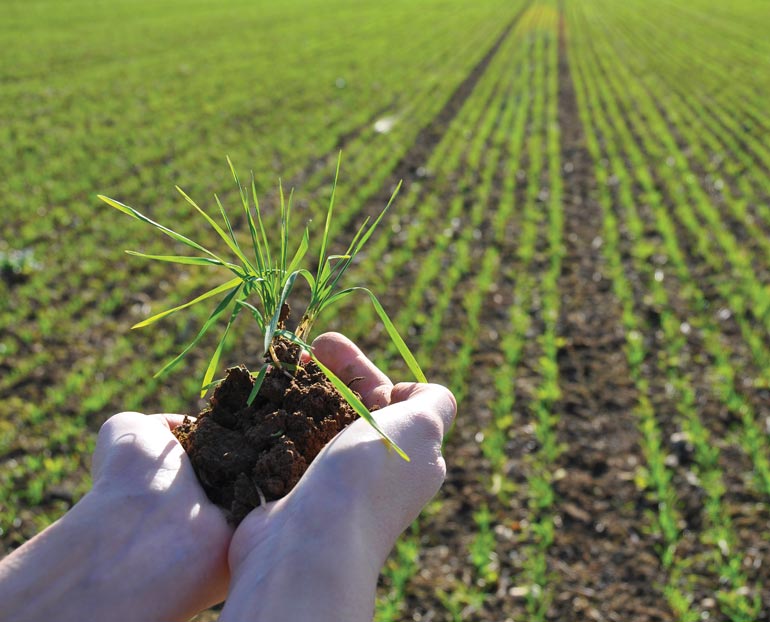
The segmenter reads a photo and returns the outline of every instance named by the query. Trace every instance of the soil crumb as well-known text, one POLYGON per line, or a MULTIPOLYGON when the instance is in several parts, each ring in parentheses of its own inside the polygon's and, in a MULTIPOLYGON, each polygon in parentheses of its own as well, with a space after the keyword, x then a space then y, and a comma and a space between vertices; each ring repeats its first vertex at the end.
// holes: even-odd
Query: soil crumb
POLYGON ((223 508, 230 522, 236 525, 252 510, 263 502, 279 499, 291 491, 312 461, 330 440, 358 416, 314 362, 307 362, 291 377, 275 367, 269 370, 254 402, 247 404, 255 382, 245 366, 227 369, 225 378, 215 390, 207 407, 194 419, 188 418, 174 432, 185 450, 203 487, 211 501, 223 508))

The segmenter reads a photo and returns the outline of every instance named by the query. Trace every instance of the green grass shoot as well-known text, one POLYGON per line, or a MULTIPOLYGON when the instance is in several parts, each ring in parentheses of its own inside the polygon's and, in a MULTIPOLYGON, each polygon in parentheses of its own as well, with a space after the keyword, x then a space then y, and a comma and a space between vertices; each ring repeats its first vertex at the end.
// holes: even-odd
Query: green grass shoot
POLYGON ((255 385, 248 403, 254 400, 270 365, 291 368, 292 364, 277 360, 274 348, 274 340, 281 337, 301 346, 362 418, 366 420, 401 457, 408 461, 408 456, 389 438, 355 394, 313 355, 308 339, 315 322, 324 311, 350 295, 359 292, 366 295, 394 345, 417 381, 426 382, 424 373, 377 297, 368 289, 358 285, 340 289, 342 278, 384 217, 400 188, 400 183, 385 207, 371 223, 367 218, 356 232, 344 253, 340 255, 329 254, 336 190, 340 167, 339 157, 320 244, 317 272, 313 273, 302 265, 310 247, 310 232, 306 225, 297 246, 292 245, 292 191, 287 198, 279 184, 279 209, 280 225, 277 232, 268 232, 259 203, 253 176, 248 191, 242 184, 233 164, 228 157, 228 163, 238 189, 250 236, 250 257, 238 241, 229 216, 218 196, 214 198, 222 221, 221 225, 178 186, 178 191, 216 233, 226 247, 226 257, 151 219, 133 208, 101 194, 100 199, 114 208, 157 229, 173 240, 197 251, 198 255, 156 255, 126 250, 131 255, 150 260, 197 266, 219 266, 235 276, 187 302, 156 314, 136 324, 133 328, 146 327, 177 312, 203 302, 221 297, 193 340, 176 356, 159 370, 156 376, 170 371, 191 351, 212 328, 226 319, 222 332, 202 378, 201 397, 212 386, 231 327, 244 309, 251 315, 264 339, 259 371, 254 372, 255 385), (286 329, 282 322, 289 296, 300 277, 310 289, 309 298, 296 329, 292 331, 286 329))

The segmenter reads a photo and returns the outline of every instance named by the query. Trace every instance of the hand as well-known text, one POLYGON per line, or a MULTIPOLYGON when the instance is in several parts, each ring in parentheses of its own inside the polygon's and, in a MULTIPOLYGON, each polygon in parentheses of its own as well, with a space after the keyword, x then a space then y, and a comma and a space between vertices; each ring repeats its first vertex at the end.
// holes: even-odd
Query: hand
POLYGON ((355 621, 371 620, 378 574, 397 537, 416 517, 423 506, 435 495, 445 476, 446 468, 441 452, 442 439, 455 417, 456 403, 450 392, 439 385, 404 383, 395 385, 341 334, 325 334, 313 343, 315 355, 346 383, 358 378, 353 385, 368 407, 381 407, 374 414, 378 422, 411 459, 408 463, 386 447, 377 433, 363 420, 356 421, 333 440, 315 460, 293 491, 285 498, 254 510, 239 526, 230 545, 231 591, 220 621, 272 620, 355 621))
POLYGON ((199 611, 224 599, 229 578, 226 555, 232 532, 221 511, 207 499, 182 448, 170 431, 183 420, 179 415, 145 415, 127 412, 111 417, 101 428, 93 461, 93 488, 68 514, 8 557, 0 567, 0 602, 4 602, 0 620, 30 621, 57 620, 173 621, 186 620, 199 611))

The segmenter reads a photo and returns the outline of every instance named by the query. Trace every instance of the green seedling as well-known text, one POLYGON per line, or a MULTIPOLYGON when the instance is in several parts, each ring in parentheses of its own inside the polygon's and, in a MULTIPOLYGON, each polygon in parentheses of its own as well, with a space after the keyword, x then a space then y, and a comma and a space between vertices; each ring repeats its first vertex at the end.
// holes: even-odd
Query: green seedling
POLYGON ((357 231, 345 252, 339 256, 328 253, 339 167, 338 162, 320 245, 316 274, 302 266, 310 246, 310 234, 307 226, 296 248, 290 248, 292 203, 293 193, 286 198, 280 185, 280 224, 277 241, 268 233, 259 204, 253 175, 249 189, 243 186, 229 158, 228 163, 238 188, 251 242, 250 257, 238 241, 229 216, 216 194, 215 199, 222 221, 221 225, 177 186, 178 191, 215 231, 227 247, 229 259, 152 220, 135 209, 108 197, 99 195, 101 200, 118 210, 157 229, 175 241, 193 249, 198 253, 192 256, 170 255, 153 255, 127 250, 128 254, 152 260, 198 266, 217 266, 229 272, 232 278, 186 303, 164 311, 136 324, 134 328, 147 326, 183 309, 216 298, 221 298, 191 343, 157 372, 156 377, 173 369, 221 318, 226 318, 226 324, 204 374, 201 386, 202 397, 212 385, 227 337, 236 318, 244 311, 253 317, 263 338, 262 366, 254 374, 255 384, 248 403, 254 400, 271 365, 290 375, 300 363, 299 359, 292 361, 279 360, 275 348, 276 339, 282 338, 295 344, 313 360, 359 415, 363 418, 407 461, 407 456, 384 432, 361 401, 349 387, 315 357, 308 341, 311 330, 320 314, 353 293, 361 293, 367 296, 394 345, 417 380, 426 383, 425 375, 378 299, 369 289, 359 286, 340 288, 341 279, 383 218, 400 188, 399 184, 382 212, 370 223, 368 218, 357 231), (309 299, 296 329, 288 330, 284 323, 288 310, 287 301, 298 279, 304 280, 310 289, 309 299))

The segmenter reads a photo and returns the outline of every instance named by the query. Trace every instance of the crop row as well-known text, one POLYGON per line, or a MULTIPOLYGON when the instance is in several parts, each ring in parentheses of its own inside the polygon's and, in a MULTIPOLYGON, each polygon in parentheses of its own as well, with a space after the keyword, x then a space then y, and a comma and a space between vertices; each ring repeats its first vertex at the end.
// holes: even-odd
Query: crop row
MULTIPOLYGON (((617 114, 628 120, 629 138, 654 159, 666 149, 676 163, 674 170, 660 169, 650 172, 650 177, 641 181, 649 186, 645 189, 653 192, 653 182, 675 202, 674 211, 680 222, 696 238, 693 245, 698 251, 698 261, 712 269, 711 278, 713 285, 722 297, 725 306, 735 317, 759 366, 760 382, 768 371, 764 364, 767 358, 757 320, 766 317, 765 307, 768 294, 766 289, 756 277, 756 271, 764 265, 759 258, 753 258, 745 253, 740 242, 721 221, 720 212, 695 181, 695 177, 652 104, 652 99, 636 88, 621 66, 617 73, 605 72, 606 84, 621 106, 617 114), (624 89, 636 98, 635 108, 645 104, 645 118, 636 113, 620 96, 624 89), (626 76, 627 82, 616 84, 616 75, 626 76), (653 135, 658 137, 660 144, 652 139, 653 135), (724 279, 725 274, 732 275, 732 279, 724 279), (649 120, 654 119, 655 123, 649 127, 649 120)), ((725 383, 732 384, 734 374, 730 373, 727 378, 722 378, 728 366, 723 349, 711 338, 707 342, 720 370, 718 382, 731 394, 725 383)), ((761 485, 767 492, 767 450, 755 445, 751 450, 758 470, 761 485)), ((692 283, 693 279, 688 273, 682 273, 682 283, 692 283)), ((606 56, 598 54, 596 58, 600 66, 606 56)), ((739 390, 734 399, 740 399, 739 390)))
MULTIPOLYGON (((0 130, 7 139, 3 153, 4 187, 9 198, 4 245, 30 245, 40 266, 13 289, 14 305, 2 308, 2 354, 9 363, 0 383, 0 390, 9 395, 7 425, 0 432, 0 451, 6 464, 0 484, 4 504, 0 526, 11 542, 18 542, 62 511, 87 485, 87 461, 95 431, 105 416, 118 409, 188 410, 202 360, 192 356, 188 375, 153 381, 150 374, 184 342, 191 339, 207 311, 202 309, 167 321, 162 332, 125 334, 128 326, 148 315, 155 304, 164 305, 198 294, 208 281, 208 274, 150 266, 116 255, 131 238, 144 252, 162 250, 164 241, 110 214, 92 218, 92 205, 82 197, 98 190, 117 194, 164 222, 179 222, 180 229, 199 239, 209 234, 190 230, 190 214, 183 202, 157 198, 171 186, 166 161, 173 161, 173 176, 184 180, 182 160, 199 158, 189 192, 229 185, 223 156, 235 141, 221 134, 215 144, 200 140, 207 127, 231 128, 229 124, 185 108, 148 125, 144 119, 140 134, 125 131, 126 124, 114 129, 122 141, 145 140, 152 151, 142 155, 127 144, 111 145, 96 130, 88 139, 82 124, 92 116, 84 102, 99 99, 93 94, 78 104, 63 96, 50 98, 51 110, 25 108, 0 130), (103 153, 131 159, 129 175, 99 157, 93 169, 81 166, 77 150, 96 151, 85 139, 101 144, 103 153), (72 149, 49 165, 74 167, 79 173, 49 171, 46 157, 64 136, 72 149), (37 166, 39 179, 58 185, 55 198, 39 187, 18 192, 30 177, 29 166, 37 166), (61 131, 49 132, 40 125, 45 111, 50 121, 67 117, 61 131), (165 141, 149 141, 149 135, 175 139, 179 157, 169 155, 165 141), (201 121, 200 133, 184 131, 186 113, 201 121), (36 144, 35 156, 21 156, 25 134, 36 144), (203 173, 213 167, 208 150, 215 150, 218 174, 212 178, 203 173), (31 205, 40 205, 36 217, 30 219, 31 205), (51 511, 29 511, 41 503, 51 511), (40 451, 46 460, 28 457, 40 451)), ((298 45, 295 54, 321 54, 330 62, 314 79, 332 82, 332 97, 342 97, 347 103, 328 106, 329 88, 305 89, 295 102, 291 92, 300 77, 269 73, 258 98, 273 98, 271 107, 290 115, 307 106, 305 118, 291 118, 248 144, 249 162, 260 174, 258 185, 271 187, 272 157, 283 172, 303 183, 302 193, 315 193, 324 201, 339 139, 343 134, 346 147, 342 174, 350 208, 340 212, 356 224, 363 204, 407 150, 422 126, 428 125, 502 27, 492 4, 447 13, 440 21, 427 9, 411 20, 402 10, 389 21, 369 20, 347 43, 358 41, 372 58, 388 49, 389 65, 379 76, 384 80, 395 71, 401 84, 413 80, 413 99, 395 101, 396 82, 379 87, 364 80, 363 69, 343 63, 350 49, 315 37, 305 49, 298 45), (392 112, 398 119, 390 132, 378 133, 371 126, 378 116, 392 112), (470 21, 479 25, 459 46, 450 45, 456 31, 470 21), (388 44, 392 30, 414 28, 414 34, 395 47, 388 44), (301 172, 314 160, 325 170, 318 176, 301 172), (336 83, 336 73, 345 67, 346 84, 336 83), (283 97, 292 102, 284 106, 277 103, 283 97)), ((196 93, 189 103, 205 100, 223 110, 249 110, 246 120, 262 113, 246 106, 252 89, 228 88, 216 80, 199 91, 182 87, 199 79, 194 71, 154 94, 156 108, 173 110, 174 98, 189 90, 196 93)), ((88 77, 88 94, 114 82, 116 63, 101 59, 84 68, 71 67, 53 80, 51 88, 72 92, 72 71, 88 77)), ((173 58, 156 59, 149 51, 126 69, 124 89, 175 66, 173 58)), ((28 74, 15 77, 9 90, 17 107, 25 92, 33 93, 41 81, 30 64, 28 74)), ((227 81, 248 71, 257 76, 261 66, 243 55, 216 78, 227 81)), ((192 63, 223 62, 227 37, 210 42, 209 57, 197 52, 186 58, 192 63)), ((141 96, 118 99, 122 122, 130 123, 141 96)), ((255 336, 244 335, 233 355, 248 358, 254 351, 255 336)), ((312 25, 305 21, 290 36, 303 38, 312 25)), ((282 28, 272 33, 290 48, 292 40, 282 28)), ((232 129, 240 138, 249 127, 235 124, 232 129)), ((226 205, 233 192, 222 195, 226 205)), ((238 150, 230 150, 238 165, 238 150)))
MULTIPOLYGON (((748 131, 746 125, 737 121, 736 109, 741 102, 719 103, 707 93, 703 94, 696 89, 685 87, 686 82, 671 79, 690 62, 692 50, 680 46, 661 46, 659 40, 652 39, 652 26, 645 20, 632 29, 627 28, 621 20, 606 25, 614 34, 613 39, 618 53, 627 53, 631 48, 644 51, 643 57, 651 63, 658 79, 653 79, 645 72, 641 72, 642 80, 658 103, 661 113, 668 117, 678 136, 680 142, 688 146, 682 151, 689 159, 693 170, 705 191, 716 197, 721 208, 732 215, 732 220, 746 236, 751 253, 759 253, 763 258, 757 257, 763 266, 767 262, 767 238, 770 222, 767 200, 770 195, 770 152, 764 138, 766 132, 748 131)), ((725 63, 709 66, 702 78, 704 82, 724 80, 724 76, 714 75, 714 67, 724 67, 725 63)), ((733 58, 733 64, 740 66, 748 63, 746 59, 733 58)), ((630 60, 631 71, 640 71, 638 64, 630 60)), ((755 82, 761 90, 767 87, 755 82)))
MULTIPOLYGON (((581 110, 596 168, 605 218, 608 262, 613 268, 615 290, 624 307, 624 322, 628 338, 628 355, 640 393, 649 395, 652 388, 644 367, 652 360, 660 377, 668 382, 678 417, 675 425, 694 448, 695 471, 706 493, 706 526, 701 538, 710 548, 707 558, 713 562, 723 588, 718 592, 720 609, 732 620, 752 620, 761 606, 756 588, 749 586, 743 568, 743 560, 724 497, 725 488, 719 450, 698 410, 697 390, 691 369, 698 365, 688 358, 687 336, 692 330, 701 333, 703 344, 713 359, 712 379, 721 378, 722 389, 717 389, 727 408, 736 408, 744 423, 742 445, 750 453, 761 478, 767 454, 757 436, 757 428, 747 403, 736 390, 734 372, 723 377, 729 364, 723 352, 724 342, 714 322, 705 313, 708 309, 680 250, 681 238, 663 200, 689 196, 672 190, 671 179, 663 179, 664 196, 657 193, 653 175, 666 175, 652 169, 647 154, 657 153, 649 138, 651 130, 658 137, 664 129, 660 124, 645 127, 640 120, 633 124, 635 113, 621 93, 627 93, 648 122, 655 116, 654 104, 633 90, 633 79, 622 67, 610 66, 607 46, 610 30, 592 38, 594 50, 584 41, 575 41, 572 55, 580 76, 581 110), (637 212, 634 191, 640 190, 651 210, 659 237, 651 237, 637 212), (653 345, 645 318, 645 304, 660 310, 661 345, 653 345), (631 276, 621 263, 619 231, 628 231, 628 253, 632 258, 631 276), (686 300, 690 308, 685 316, 680 316, 671 296, 686 300), (643 302, 630 286, 634 273, 647 300, 643 302), (651 358, 650 348, 662 350, 651 358), (599 163, 609 161, 609 172, 599 163), (613 210, 623 215, 621 221, 613 210)), ((686 586, 693 581, 693 560, 685 558, 680 503, 673 485, 675 473, 667 465, 667 452, 650 398, 642 398, 639 407, 648 465, 642 483, 652 490, 659 508, 655 521, 664 541, 660 559, 669 570, 670 581, 665 591, 671 607, 681 619, 700 619, 702 614, 686 586)), ((588 20, 573 14, 575 30, 585 37, 591 36, 588 20)), ((686 212, 688 205, 675 205, 675 214, 686 212)), ((671 133, 662 139, 672 151, 671 133)), ((690 196, 705 201, 692 187, 690 196)))
MULTIPOLYGON (((404 270, 415 270, 414 278, 404 280, 411 284, 398 317, 402 324, 414 326, 414 339, 424 361, 433 355, 446 362, 438 368, 463 400, 466 395, 480 325, 479 318, 487 292, 496 278, 499 260, 497 248, 484 242, 491 234, 489 219, 497 207, 491 195, 501 163, 506 164, 514 126, 521 133, 521 108, 512 104, 522 99, 521 79, 530 63, 526 45, 522 47, 518 27, 504 43, 467 101, 436 147, 426 165, 429 177, 422 183, 440 188, 450 180, 464 191, 450 203, 443 219, 449 225, 437 236, 431 249, 419 249, 418 245, 431 237, 430 231, 439 216, 441 195, 423 193, 420 185, 414 184, 404 200, 409 209, 399 223, 402 244, 388 250, 383 260, 383 279, 402 278, 404 270), (423 262, 414 262, 415 250, 422 250, 423 262), (458 330, 460 320, 468 330, 458 330), (464 287, 458 287, 458 279, 463 279, 464 287)), ((460 619, 466 607, 479 607, 484 594, 474 585, 457 582, 438 594, 442 605, 450 619, 460 619)), ((475 515, 474 523, 478 531, 471 539, 468 548, 478 575, 489 576, 491 536, 488 513, 481 508, 475 515)), ((400 560, 399 551, 385 572, 390 588, 378 607, 378 620, 392 619, 404 606, 403 602, 394 608, 394 593, 404 594, 408 587, 403 580, 403 569, 410 564, 409 559, 400 560)), ((372 323, 361 318, 353 324, 363 327, 372 323)), ((359 311, 359 317, 364 318, 367 312, 359 311)))
MULTIPOLYGON (((538 2, 521 17, 508 47, 500 48, 500 63, 490 65, 490 73, 501 72, 497 64, 513 65, 509 58, 521 58, 507 90, 502 90, 484 109, 487 116, 503 108, 499 120, 478 127, 496 126, 500 138, 487 142, 479 171, 474 151, 481 142, 468 143, 462 174, 447 168, 447 177, 466 189, 465 179, 478 179, 464 211, 470 235, 433 252, 430 265, 449 265, 442 256, 462 264, 465 244, 485 248, 480 261, 466 271, 463 281, 468 289, 442 327, 445 338, 460 341, 441 353, 443 359, 451 358, 444 371, 465 401, 465 411, 490 410, 490 422, 481 435, 480 449, 492 472, 487 474, 468 474, 466 478, 481 485, 491 484, 488 497, 473 514, 474 533, 465 535, 467 560, 453 553, 451 564, 464 579, 455 581, 442 602, 449 619, 461 619, 498 598, 501 575, 517 584, 503 599, 524 598, 518 605, 521 615, 544 616, 550 601, 546 557, 556 523, 551 511, 553 464, 559 450, 555 440, 553 406, 559 395, 556 359, 558 340, 556 332, 560 296, 557 288, 561 254, 561 184, 558 131, 556 117, 558 85, 555 4, 538 2), (525 498, 520 532, 515 538, 515 554, 510 557, 499 552, 499 525, 511 522, 503 513, 514 495, 525 498), (510 439, 526 429, 536 450, 521 466, 527 475, 520 488, 511 481, 510 461, 518 461, 510 439), (534 398, 531 406, 515 405, 515 384, 520 374, 529 375, 534 398), (480 338, 479 316, 485 328, 497 327, 498 343, 487 343, 482 353, 475 344, 480 338), (490 377, 472 364, 480 357, 499 357, 503 364, 490 377), (510 284, 511 292, 492 286, 488 279, 498 271, 500 283, 510 284), (459 312, 469 330, 458 333, 455 316, 459 312), (489 202, 489 193, 494 181, 504 190, 489 202), (489 395, 487 404, 479 403, 474 394, 489 395), (498 292, 491 301, 480 301, 490 291, 498 292), (466 393, 467 377, 473 381, 472 393, 466 393), (527 369, 519 366, 526 348, 527 369), (497 104, 507 97, 509 108, 497 104), (499 318, 489 311, 497 306, 499 318)), ((436 277, 416 290, 430 299, 438 288, 447 291, 447 284, 435 279, 444 272, 434 269, 436 277)), ((470 98, 466 104, 471 111, 487 98, 484 83, 479 84, 480 99, 470 98)), ((417 330, 418 340, 433 348, 431 331, 417 330)), ((466 441, 475 428, 472 424, 454 432, 466 441)), ((441 315, 427 315, 427 326, 441 322, 441 315)), ((393 612, 393 598, 384 599, 389 611, 393 612)), ((390 582, 408 592, 402 580, 390 582)), ((388 571, 401 577, 396 563, 388 571)), ((441 307, 439 293, 431 312, 441 307)), ((406 319, 415 311, 410 309, 404 313, 406 319)), ((435 576, 438 586, 446 580, 435 576)), ((439 161, 454 164, 451 157, 439 161)))
POLYGON ((533 88, 535 93, 532 115, 535 123, 533 134, 538 138, 530 143, 529 154, 533 165, 530 171, 533 181, 528 187, 525 209, 536 210, 542 220, 543 236, 540 280, 533 293, 541 305, 534 319, 541 332, 537 338, 541 353, 534 368, 538 380, 531 403, 522 407, 531 412, 531 424, 537 449, 532 455, 524 494, 527 499, 528 513, 522 535, 522 574, 518 579, 520 589, 525 596, 528 619, 544 620, 553 598, 548 560, 548 551, 553 542, 556 528, 554 481, 557 459, 562 450, 557 440, 556 427, 558 420, 555 406, 561 395, 557 356, 560 340, 557 323, 559 318, 562 293, 558 287, 564 248, 562 239, 563 225, 563 190, 560 135, 558 123, 559 60, 558 37, 558 15, 555 1, 540 3, 540 19, 535 28, 538 35, 536 50, 537 66, 533 88))

